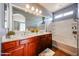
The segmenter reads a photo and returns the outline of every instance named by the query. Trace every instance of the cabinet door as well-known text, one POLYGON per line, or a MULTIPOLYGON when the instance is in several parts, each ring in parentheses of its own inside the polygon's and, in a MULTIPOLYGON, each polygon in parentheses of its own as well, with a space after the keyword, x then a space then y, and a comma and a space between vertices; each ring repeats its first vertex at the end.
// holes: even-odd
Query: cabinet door
POLYGON ((43 51, 46 47, 46 37, 47 36, 43 35, 41 37, 41 48, 43 51))
POLYGON ((9 56, 23 56, 24 54, 23 53, 24 49, 23 51, 24 47, 25 46, 22 46, 18 47, 14 49, 13 49, 10 51, 7 52, 11 55, 9 56))
POLYGON ((24 56, 29 56, 29 44, 28 43, 24 45, 24 56))
POLYGON ((10 41, 12 42, 8 42, 2 43, 2 50, 6 50, 12 48, 19 46, 19 41, 10 41))
POLYGON ((47 47, 50 48, 52 47, 52 34, 48 34, 46 35, 47 47))
POLYGON ((29 43, 29 55, 32 56, 36 56, 37 54, 37 43, 36 42, 33 42, 29 43))
POLYGON ((30 40, 25 39, 20 41, 20 45, 24 45, 24 56, 29 56, 29 50, 28 41, 30 40))

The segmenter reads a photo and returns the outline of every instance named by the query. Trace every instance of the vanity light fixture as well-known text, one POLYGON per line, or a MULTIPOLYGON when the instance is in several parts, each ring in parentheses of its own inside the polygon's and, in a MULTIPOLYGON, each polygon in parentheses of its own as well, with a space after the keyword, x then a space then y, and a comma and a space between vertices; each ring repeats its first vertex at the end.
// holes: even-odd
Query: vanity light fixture
POLYGON ((42 11, 37 8, 35 9, 36 8, 32 6, 32 7, 28 4, 26 4, 26 11, 33 14, 38 16, 39 14, 39 17, 42 13, 42 11))

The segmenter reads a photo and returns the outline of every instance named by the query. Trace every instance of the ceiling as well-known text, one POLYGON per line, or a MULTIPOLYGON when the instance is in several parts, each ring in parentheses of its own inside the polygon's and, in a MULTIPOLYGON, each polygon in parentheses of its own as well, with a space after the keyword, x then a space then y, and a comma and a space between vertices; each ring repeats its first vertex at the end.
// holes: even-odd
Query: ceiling
POLYGON ((52 12, 55 12, 56 11, 69 5, 73 3, 40 3, 41 7, 42 6, 48 10, 52 12))

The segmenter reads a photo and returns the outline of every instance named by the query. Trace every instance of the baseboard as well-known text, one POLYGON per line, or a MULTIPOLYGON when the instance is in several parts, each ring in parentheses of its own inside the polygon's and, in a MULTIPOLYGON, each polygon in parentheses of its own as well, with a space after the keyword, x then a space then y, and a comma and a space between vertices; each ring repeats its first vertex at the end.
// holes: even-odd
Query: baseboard
MULTIPOLYGON (((77 54, 77 50, 76 52, 72 52, 72 51, 68 49, 73 47, 70 47, 68 46, 58 42, 55 43, 59 45, 57 45, 53 44, 53 46, 63 51, 64 52, 73 56, 76 56, 77 54), (65 49, 65 47, 69 47, 69 48, 65 49)), ((73 48, 73 51, 75 49, 77 48, 73 48)))

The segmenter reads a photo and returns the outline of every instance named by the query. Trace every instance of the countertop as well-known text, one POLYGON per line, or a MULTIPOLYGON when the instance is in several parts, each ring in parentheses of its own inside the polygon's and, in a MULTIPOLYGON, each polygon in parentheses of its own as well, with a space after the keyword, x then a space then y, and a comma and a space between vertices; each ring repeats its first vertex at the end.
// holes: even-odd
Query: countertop
POLYGON ((29 38, 36 36, 45 35, 46 34, 50 34, 50 32, 44 32, 42 33, 34 33, 23 35, 18 36, 18 34, 16 37, 10 38, 4 38, 2 39, 2 43, 7 42, 18 40, 21 40, 29 38))

